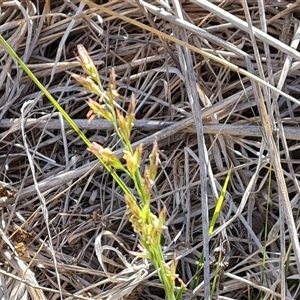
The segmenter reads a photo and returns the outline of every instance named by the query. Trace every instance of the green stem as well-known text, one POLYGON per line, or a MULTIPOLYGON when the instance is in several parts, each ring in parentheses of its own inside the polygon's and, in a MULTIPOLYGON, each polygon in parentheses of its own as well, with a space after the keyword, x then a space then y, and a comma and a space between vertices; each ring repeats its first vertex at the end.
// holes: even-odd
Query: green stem
POLYGON ((147 247, 151 249, 147 249, 150 254, 151 258, 151 262, 152 261, 155 268, 158 272, 158 275, 160 280, 163 284, 166 295, 168 300, 176 300, 176 298, 174 292, 174 279, 170 277, 168 273, 164 264, 164 259, 161 247, 159 246, 154 248, 152 247, 147 247))

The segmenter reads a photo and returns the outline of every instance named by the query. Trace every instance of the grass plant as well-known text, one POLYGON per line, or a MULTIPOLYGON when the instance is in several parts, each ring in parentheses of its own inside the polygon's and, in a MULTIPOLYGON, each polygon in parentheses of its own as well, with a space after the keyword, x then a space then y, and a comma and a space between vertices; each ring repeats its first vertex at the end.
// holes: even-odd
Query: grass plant
POLYGON ((118 107, 116 100, 118 96, 116 85, 116 77, 113 70, 110 79, 107 91, 104 91, 98 72, 92 60, 83 45, 78 45, 78 57, 80 64, 87 76, 72 74, 72 77, 77 81, 85 88, 99 97, 99 101, 88 99, 87 103, 90 109, 87 115, 91 123, 97 115, 111 122, 116 133, 124 147, 124 163, 116 156, 110 148, 105 148, 97 143, 91 143, 59 104, 38 80, 4 39, 0 35, 0 42, 10 54, 18 63, 62 115, 74 130, 88 146, 88 150, 95 155, 103 166, 116 181, 124 193, 124 197, 127 207, 128 217, 134 230, 139 236, 140 244, 139 248, 140 252, 130 252, 133 254, 150 260, 157 271, 159 278, 163 285, 167 300, 180 300, 184 291, 185 285, 176 273, 176 269, 177 261, 175 256, 169 264, 165 260, 161 243, 162 232, 165 222, 165 218, 166 212, 164 208, 157 217, 151 211, 151 189, 155 181, 159 160, 159 153, 157 141, 155 142, 151 153, 149 157, 149 168, 144 169, 144 174, 141 173, 140 166, 143 153, 143 147, 141 143, 135 150, 132 146, 130 138, 135 119, 135 108, 136 104, 134 94, 132 97, 127 111, 124 116, 118 107), (130 190, 117 174, 117 170, 123 172, 134 182, 134 187, 137 194, 137 198, 130 190), (176 279, 180 283, 180 287, 176 290, 176 279))

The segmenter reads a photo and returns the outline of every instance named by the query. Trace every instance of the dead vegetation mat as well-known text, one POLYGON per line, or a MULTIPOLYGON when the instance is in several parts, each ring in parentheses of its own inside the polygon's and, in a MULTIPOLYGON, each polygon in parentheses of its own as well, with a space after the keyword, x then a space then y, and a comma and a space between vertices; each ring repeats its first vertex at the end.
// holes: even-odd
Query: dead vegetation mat
MULTIPOLYGON (((220 268, 217 287, 213 294, 214 299, 299 299, 300 246, 298 237, 299 215, 299 183, 300 147, 299 70, 300 54, 297 50, 299 42, 300 1, 229 1, 205 0, 183 1, 145 1, 140 0, 79 2, 75 1, 1 1, 1 34, 90 139, 111 148, 122 156, 122 147, 109 124, 100 118, 88 125, 86 98, 95 98, 73 80, 68 72, 83 73, 76 58, 76 46, 83 43, 96 65, 106 86, 112 66, 117 74, 119 105, 126 106, 133 92, 137 97, 136 121, 131 141, 144 144, 143 169, 153 142, 157 138, 160 150, 160 166, 153 192, 153 212, 158 213, 164 206, 167 210, 167 221, 164 236, 164 250, 167 261, 175 255, 178 260, 178 274, 187 285, 183 299, 207 299, 210 292, 209 277, 213 278, 218 263, 220 268), (209 238, 206 232, 230 166, 232 174, 215 230, 209 238), (206 262, 199 274, 200 280, 196 288, 191 286, 201 252, 206 254, 206 262)), ((0 165, 1 169, 0 204, 0 282, 2 299, 164 299, 163 289, 150 263, 133 255, 128 251, 138 251, 138 240, 128 221, 122 192, 87 150, 83 143, 63 120, 25 73, 1 46, 0 103, 0 165)), ((122 177, 129 187, 133 185, 126 177, 122 177)))

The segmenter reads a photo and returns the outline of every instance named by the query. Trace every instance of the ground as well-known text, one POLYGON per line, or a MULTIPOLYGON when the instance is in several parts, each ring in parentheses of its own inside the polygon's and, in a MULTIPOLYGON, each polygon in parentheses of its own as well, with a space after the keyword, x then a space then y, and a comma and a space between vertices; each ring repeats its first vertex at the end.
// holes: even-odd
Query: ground
MULTIPOLYGON (((245 1, 190 0, 182 1, 74 1, 8 1, 0 3, 2 36, 77 125, 89 140, 111 148, 118 157, 123 158, 123 148, 110 123, 100 117, 89 123, 86 115, 89 110, 86 99, 100 100, 72 78, 70 73, 84 75, 78 59, 77 45, 82 44, 87 50, 99 72, 104 88, 108 87, 109 76, 114 68, 118 95, 117 104, 126 110, 133 94, 136 98, 135 123, 131 138, 134 147, 143 143, 144 153, 140 167, 144 171, 154 140, 158 142, 160 160, 156 179, 152 188, 151 211, 156 215, 166 208, 166 221, 163 233, 162 245, 166 262, 176 257, 178 278, 187 284, 182 299, 296 299, 300 298, 299 283, 300 257, 299 232, 299 119, 299 35, 300 1, 245 1), (225 198, 217 213, 216 223, 210 233, 209 228, 221 194, 225 198), (221 190, 231 169, 231 173, 226 192, 221 190), (204 265, 196 268, 204 256, 204 265)), ((5 49, 1 45, 0 104, 0 244, 0 283, 4 299, 165 299, 164 291, 151 262, 135 256, 132 252, 139 252, 139 237, 133 230, 129 221, 123 192, 49 100, 5 49)), ((133 182, 119 171, 119 175, 134 194, 133 182)))

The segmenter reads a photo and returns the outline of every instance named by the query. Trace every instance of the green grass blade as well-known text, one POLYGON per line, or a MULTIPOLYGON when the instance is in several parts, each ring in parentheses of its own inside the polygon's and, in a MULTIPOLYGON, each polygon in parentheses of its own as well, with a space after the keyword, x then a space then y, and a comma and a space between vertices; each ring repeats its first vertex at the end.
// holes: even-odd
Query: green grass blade
POLYGON ((220 213, 224 200, 227 189, 228 184, 230 179, 232 168, 230 168, 227 175, 220 195, 217 202, 212 219, 210 223, 208 234, 211 235, 213 231, 215 224, 220 213))
MULTIPOLYGON (((214 229, 217 220, 221 210, 224 200, 227 189, 231 174, 232 168, 230 168, 227 175, 221 191, 221 193, 218 199, 214 212, 212 219, 209 226, 209 230, 208 234, 211 235, 214 229)), ((203 252, 202 252, 199 258, 198 264, 197 265, 196 274, 192 284, 192 288, 194 289, 199 283, 199 274, 204 262, 204 257, 203 252)))

